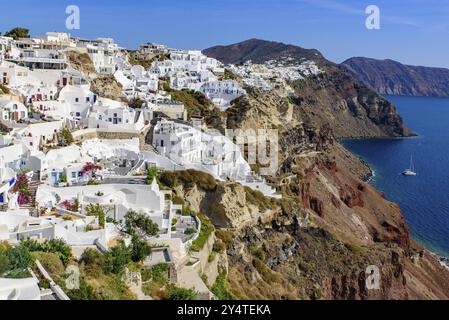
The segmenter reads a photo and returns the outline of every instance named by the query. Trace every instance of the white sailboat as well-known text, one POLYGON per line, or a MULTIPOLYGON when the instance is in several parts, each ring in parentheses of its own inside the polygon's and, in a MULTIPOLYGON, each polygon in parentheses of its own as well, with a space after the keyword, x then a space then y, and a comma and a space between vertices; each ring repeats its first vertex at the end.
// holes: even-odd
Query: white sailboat
POLYGON ((418 174, 415 171, 414 165, 413 163, 413 159, 411 155, 410 161, 410 165, 409 169, 404 170, 402 173, 402 175, 407 176, 415 176, 418 174))

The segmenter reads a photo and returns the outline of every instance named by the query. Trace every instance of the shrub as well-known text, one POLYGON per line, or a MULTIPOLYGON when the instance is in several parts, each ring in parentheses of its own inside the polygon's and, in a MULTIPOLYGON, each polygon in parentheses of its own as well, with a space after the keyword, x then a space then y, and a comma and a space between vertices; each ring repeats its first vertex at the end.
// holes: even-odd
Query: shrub
POLYGON ((209 254, 208 258, 208 262, 210 263, 213 262, 217 254, 215 251, 213 251, 209 254))
POLYGON ((86 264, 101 264, 103 259, 103 255, 98 251, 92 248, 86 248, 81 256, 80 261, 84 262, 86 264))
POLYGON ((259 246, 252 245, 254 246, 250 246, 249 250, 252 255, 256 257, 262 261, 265 261, 266 255, 262 248, 259 246))
POLYGON ((105 262, 103 267, 105 272, 119 274, 123 272, 126 266, 131 260, 131 254, 130 250, 122 240, 117 245, 109 250, 105 255, 105 262))
POLYGON ((226 248, 226 246, 224 242, 220 239, 217 239, 214 243, 213 247, 213 251, 217 252, 218 253, 223 253, 226 248))
POLYGON ((269 209, 273 207, 271 200, 264 196, 262 192, 255 190, 252 189, 246 186, 245 187, 246 201, 251 204, 258 206, 261 210, 265 210, 269 209))
POLYGON ((137 213, 137 212, 133 210, 129 210, 126 214, 124 218, 124 222, 121 227, 121 231, 129 235, 137 234, 141 237, 149 236, 149 237, 157 235, 159 231, 158 225, 151 220, 147 215, 141 213, 137 213))
POLYGON ((73 143, 74 141, 73 135, 72 134, 70 130, 66 127, 64 127, 60 132, 59 136, 61 140, 60 142, 65 145, 69 145, 73 143))
POLYGON ((142 280, 145 281, 152 281, 164 284, 169 282, 168 281, 168 272, 170 268, 169 264, 164 263, 160 263, 160 264, 155 265, 150 268, 144 269, 142 272, 142 280))
POLYGON ((187 228, 184 232, 186 235, 190 235, 196 233, 197 230, 195 228, 191 227, 187 228))
POLYGON ((211 288, 211 292, 220 300, 231 300, 234 298, 233 297, 229 291, 228 291, 226 283, 226 274, 225 272, 221 272, 218 276, 214 284, 211 288))
POLYGON ((33 258, 28 248, 22 245, 18 245, 17 247, 7 249, 6 254, 8 261, 9 269, 16 272, 20 271, 24 271, 33 264, 33 258))
POLYGON ((197 292, 191 289, 187 289, 178 287, 173 285, 169 285, 166 291, 166 299, 169 300, 195 300, 197 296, 197 292))
POLYGON ((67 265, 72 255, 71 247, 65 243, 63 239, 55 239, 47 240, 41 243, 31 239, 21 240, 21 245, 27 248, 31 252, 40 252, 53 253, 57 255, 65 266, 67 265))
POLYGON ((138 262, 142 261, 151 254, 151 246, 145 241, 140 239, 137 235, 133 235, 132 237, 131 246, 131 260, 134 262, 138 262))
POLYGON ((218 229, 215 234, 217 238, 223 241, 226 246, 226 247, 230 246, 233 241, 233 239, 232 232, 228 230, 222 229, 218 229))
POLYGON ((196 251, 200 251, 204 246, 208 240, 211 234, 214 230, 214 228, 212 224, 208 218, 203 214, 200 213, 196 216, 200 219, 201 223, 201 227, 199 236, 193 241, 191 246, 191 250, 196 251))
POLYGON ((209 174, 191 169, 187 170, 181 171, 165 171, 161 174, 160 179, 161 183, 170 188, 173 188, 177 186, 181 185, 186 188, 191 188, 195 186, 205 191, 216 191, 217 183, 213 177, 209 174))
POLYGON ((155 178, 158 182, 159 181, 160 173, 159 169, 157 167, 153 166, 147 170, 147 176, 146 181, 147 185, 150 185, 153 181, 155 178))
POLYGON ((105 208, 103 207, 99 204, 89 204, 86 208, 86 212, 88 216, 94 216, 98 217, 98 219, 100 227, 104 228, 105 227, 106 217, 105 208))
POLYGON ((65 269, 63 264, 61 260, 57 254, 49 252, 33 252, 33 256, 39 260, 43 266, 52 276, 52 277, 57 276, 61 276, 64 272, 65 269))

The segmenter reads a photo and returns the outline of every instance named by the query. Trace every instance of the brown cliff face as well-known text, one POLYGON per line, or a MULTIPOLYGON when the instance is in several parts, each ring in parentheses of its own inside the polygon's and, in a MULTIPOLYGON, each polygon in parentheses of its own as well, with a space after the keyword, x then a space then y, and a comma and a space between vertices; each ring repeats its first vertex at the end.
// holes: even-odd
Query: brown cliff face
POLYGON ((358 85, 348 77, 329 65, 325 75, 294 83, 295 95, 287 98, 279 91, 263 92, 249 87, 247 95, 236 100, 231 108, 221 115, 220 123, 228 128, 277 128, 279 132, 279 168, 276 174, 266 178, 282 192, 283 200, 269 200, 230 183, 219 183, 213 188, 203 188, 198 184, 177 186, 176 193, 187 204, 207 214, 223 236, 222 240, 226 243, 229 268, 227 279, 228 287, 235 298, 250 299, 382 299, 449 298, 449 273, 440 267, 434 257, 419 252, 423 249, 411 242, 407 226, 399 207, 385 199, 382 194, 363 181, 370 173, 369 167, 341 146, 336 139, 342 137, 402 136, 410 134, 392 105, 381 97, 364 87, 358 85), (380 289, 368 289, 366 283, 367 267, 375 265, 380 269, 380 289))

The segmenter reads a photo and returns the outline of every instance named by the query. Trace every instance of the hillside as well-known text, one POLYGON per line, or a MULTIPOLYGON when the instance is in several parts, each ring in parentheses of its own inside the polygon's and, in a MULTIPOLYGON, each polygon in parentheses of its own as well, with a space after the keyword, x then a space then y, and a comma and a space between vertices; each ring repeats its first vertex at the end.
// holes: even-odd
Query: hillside
POLYGON ((342 62, 342 66, 348 69, 351 75, 360 82, 372 88, 380 94, 404 95, 413 96, 441 96, 439 97, 449 96, 449 69, 405 65, 393 60, 379 60, 361 57, 355 57, 342 62))
POLYGON ((292 57, 300 59, 302 58, 314 61, 321 65, 327 65, 331 63, 326 60, 318 50, 312 49, 306 49, 296 46, 272 41, 268 41, 257 39, 251 39, 238 43, 225 46, 216 46, 203 50, 203 53, 208 56, 212 57, 226 64, 230 63, 235 64, 243 63, 249 60, 255 63, 262 63, 266 61, 283 57, 292 57))
MULTIPOLYGON (((355 81, 338 66, 325 59, 319 51, 301 48, 297 46, 262 40, 253 39, 232 45, 212 47, 202 52, 225 63, 242 63, 250 59, 254 63, 263 63, 270 60, 283 60, 292 59, 293 62, 307 60, 313 61, 326 72, 322 74, 291 83, 296 94, 289 99, 295 106, 292 111, 299 116, 307 118, 317 126, 330 125, 336 136, 340 138, 349 137, 369 137, 406 136, 413 135, 412 131, 405 127, 402 120, 395 107, 385 99, 367 87, 355 81)), ((244 108, 240 108, 234 112, 240 113, 244 112, 244 108)))
MULTIPOLYGON (((277 202, 255 201, 255 196, 234 185, 219 186, 213 191, 202 190, 198 185, 194 188, 177 188, 177 195, 196 210, 206 212, 219 231, 218 236, 226 243, 228 266, 227 285, 234 298, 251 299, 447 299, 449 295, 449 274, 436 259, 411 240, 406 223, 399 207, 385 199, 383 195, 364 182, 370 171, 366 164, 343 148, 337 141, 342 137, 381 137, 404 136, 412 134, 404 125, 394 106, 370 89, 357 83, 337 66, 323 60, 319 63, 325 73, 291 83, 294 93, 285 97, 282 88, 265 91, 247 86, 247 95, 236 100, 222 116, 220 123, 228 128, 277 128, 279 132, 279 168, 275 175, 266 178, 282 193, 283 199, 277 202), (382 272, 381 290, 369 290, 365 284, 365 268, 375 264, 382 272)), ((287 45, 274 44, 279 49, 277 53, 258 55, 254 53, 266 51, 253 46, 250 51, 247 42, 204 52, 233 62, 244 61, 249 57, 262 64, 266 59, 283 59, 287 45), (245 56, 235 54, 236 46, 245 56)), ((256 40, 265 48, 272 43, 256 40)), ((292 51, 305 52, 299 49, 292 51)))

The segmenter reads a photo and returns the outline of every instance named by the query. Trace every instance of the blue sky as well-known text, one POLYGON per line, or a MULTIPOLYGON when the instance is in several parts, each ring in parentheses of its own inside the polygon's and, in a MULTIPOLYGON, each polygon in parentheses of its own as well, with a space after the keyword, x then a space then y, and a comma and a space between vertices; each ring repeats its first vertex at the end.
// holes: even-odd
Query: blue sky
POLYGON ((165 43, 172 47, 202 49, 219 44, 228 44, 251 38, 257 38, 280 41, 320 50, 330 61, 339 62, 353 56, 364 56, 376 58, 391 58, 408 64, 445 67, 449 68, 449 0, 277 0, 174 0, 170 1, 150 0, 129 0, 125 1, 113 0, 67 0, 14 0, 3 3, 0 12, 0 30, 4 32, 16 26, 28 27, 33 35, 39 35, 47 31, 65 31, 65 6, 73 4, 80 6, 81 16, 81 30, 70 31, 74 35, 88 37, 106 36, 115 38, 120 45, 135 49, 140 43, 151 41, 165 43), (378 5, 381 12, 381 30, 369 30, 365 28, 365 7, 370 4, 378 5))

